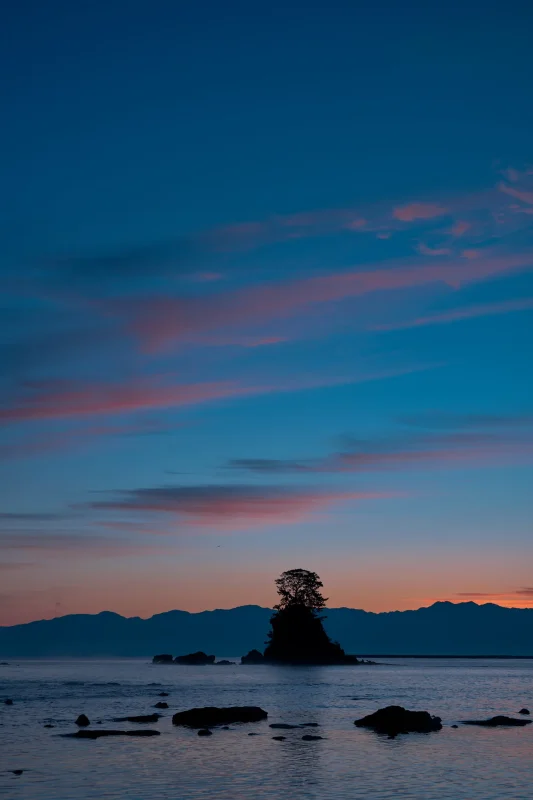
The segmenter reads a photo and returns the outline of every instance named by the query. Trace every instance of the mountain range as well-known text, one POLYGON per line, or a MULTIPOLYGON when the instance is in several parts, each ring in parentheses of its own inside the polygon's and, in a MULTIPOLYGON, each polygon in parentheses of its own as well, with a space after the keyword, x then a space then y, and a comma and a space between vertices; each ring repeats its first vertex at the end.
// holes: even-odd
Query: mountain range
MULTIPOLYGON (((157 653, 183 654, 200 650, 220 656, 239 656, 254 648, 264 650, 272 609, 248 605, 230 609, 219 609, 197 613, 175 610, 155 615, 148 619, 137 617, 129 618, 107 611, 92 615, 71 615, 0 628, 0 658, 79 657, 149 657, 157 653)), ((360 656, 377 655, 468 655, 533 656, 533 609, 506 608, 492 604, 438 602, 430 606, 416 610, 376 613, 346 608, 327 609, 325 623, 327 633, 349 653, 360 656)))

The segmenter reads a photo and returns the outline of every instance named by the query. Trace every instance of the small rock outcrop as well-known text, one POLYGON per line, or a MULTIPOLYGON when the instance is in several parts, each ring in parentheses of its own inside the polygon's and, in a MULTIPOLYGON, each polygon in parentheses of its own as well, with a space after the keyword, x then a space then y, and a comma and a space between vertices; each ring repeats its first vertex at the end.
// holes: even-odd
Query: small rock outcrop
POLYGON ((228 660, 224 660, 224 659, 215 663, 215 665, 222 666, 231 665, 235 665, 235 662, 230 661, 228 660))
POLYGON ((198 651, 198 652, 176 657, 173 663, 181 665, 204 665, 213 664, 215 661, 215 655, 208 655, 202 651, 198 651))
POLYGON ((161 697, 168 697, 170 693, 166 692, 163 691, 159 693, 160 698, 161 697))
POLYGON ((167 709, 169 708, 168 703, 159 701, 154 706, 154 707, 160 709, 167 709))
POLYGON ((411 711, 399 706, 388 706, 353 722, 357 727, 368 728, 380 734, 386 734, 393 737, 399 734, 412 732, 425 733, 441 730, 442 726, 440 717, 430 715, 427 711, 411 711))
POLYGON ((173 663, 173 656, 170 654, 160 654, 154 656, 152 660, 152 664, 169 664, 173 663))
POLYGON ((234 706, 230 707, 209 707, 195 708, 174 714, 172 721, 174 725, 179 725, 194 728, 207 728, 235 723, 247 723, 260 721, 268 717, 268 713, 259 707, 249 706, 234 706))
POLYGON ((522 708, 518 713, 522 715, 530 715, 530 713, 529 709, 525 708, 522 708))
POLYGON ((265 659, 262 653, 255 649, 252 649, 249 653, 241 657, 241 665, 257 664, 261 664, 265 663, 265 659))
POLYGON ((199 729, 197 733, 198 736, 202 736, 204 737, 213 735, 211 730, 210 730, 206 728, 201 728, 203 729, 199 729))
POLYGON ((113 721, 118 722, 124 722, 124 721, 141 724, 154 723, 158 721, 161 715, 156 713, 148 715, 126 716, 127 717, 114 718, 113 721))
POLYGON ((9 698, 7 699, 5 699, 4 702, 5 705, 9 705, 9 706, 13 705, 13 700, 9 698))
POLYGON ((289 724, 283 723, 274 723, 269 725, 270 728, 275 729, 295 729, 299 727, 298 725, 289 724))
POLYGON ((302 741, 314 741, 321 740, 324 738, 322 737, 317 735, 313 735, 307 734, 303 736, 302 737, 302 741))
POLYGON ((19 776, 23 774, 24 770, 22 769, 14 769, 13 771, 12 769, 12 774, 19 776))
POLYGON ((278 741, 285 741, 286 739, 286 737, 281 735, 277 736, 273 736, 272 739, 278 741))
POLYGON ((80 727, 86 727, 90 725, 90 721, 88 717, 84 714, 80 714, 76 720, 76 725, 80 727))
POLYGON ((526 725, 531 724, 531 720, 527 720, 512 718, 504 715, 500 715, 484 720, 470 720, 462 721, 462 724, 467 725, 473 725, 489 727, 498 727, 502 726, 513 727, 522 727, 526 725))
POLYGON ((48 723, 43 725, 44 728, 53 728, 56 726, 52 725, 54 724, 48 723))
POLYGON ((63 734, 63 737, 95 740, 99 738, 117 736, 128 736, 147 737, 160 735, 160 732, 152 729, 126 730, 103 729, 95 730, 83 729, 75 732, 76 733, 63 734))

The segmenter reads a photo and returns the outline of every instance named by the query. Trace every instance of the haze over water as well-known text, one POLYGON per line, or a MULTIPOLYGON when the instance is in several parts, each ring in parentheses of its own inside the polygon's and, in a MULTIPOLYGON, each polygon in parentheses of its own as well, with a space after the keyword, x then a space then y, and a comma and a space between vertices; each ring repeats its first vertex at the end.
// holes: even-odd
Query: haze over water
MULTIPOLYGON (((533 725, 517 729, 450 728, 461 719, 512 714, 532 701, 533 660, 478 661, 396 660, 390 666, 309 668, 153 666, 144 660, 27 662, 0 668, 0 695, 14 698, 13 707, 0 706, 0 794, 10 800, 178 800, 239 800, 252 797, 262 800, 285 797, 300 800, 402 799, 407 800, 516 800, 529 795, 533 779, 533 725), (169 691, 169 709, 155 726, 163 735, 147 739, 107 739, 88 741, 61 738, 58 734, 75 730, 74 720, 82 712, 109 728, 112 717, 153 712, 160 691, 169 691), (199 705, 258 704, 270 713, 267 722, 232 726, 230 731, 217 730, 207 739, 198 738, 196 731, 171 726, 171 713, 199 705), (437 733, 400 735, 394 741, 355 727, 352 721, 390 703, 442 715, 444 728, 437 733), (277 731, 267 727, 273 722, 318 722, 322 741, 302 742, 305 729, 277 731), (277 742, 270 737, 283 732, 287 741, 277 742), (25 769, 19 778, 3 770, 25 769), (42 728, 48 721, 57 727, 42 728)), ((140 727, 121 722, 119 727, 140 727)))

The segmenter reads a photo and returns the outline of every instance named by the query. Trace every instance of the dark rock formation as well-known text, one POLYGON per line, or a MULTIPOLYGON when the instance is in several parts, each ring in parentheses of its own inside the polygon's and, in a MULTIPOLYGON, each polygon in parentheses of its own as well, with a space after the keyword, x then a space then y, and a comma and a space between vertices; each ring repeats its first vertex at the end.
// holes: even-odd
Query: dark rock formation
POLYGON ((353 722, 358 727, 369 728, 381 734, 386 734, 392 737, 402 733, 416 732, 424 733, 441 730, 442 726, 440 717, 432 716, 426 711, 413 711, 407 710, 400 706, 388 706, 353 722))
POLYGON ((241 665, 258 664, 263 664, 265 661, 263 654, 257 650, 253 649, 246 655, 241 657, 241 665))
POLYGON ((13 705, 13 700, 11 699, 5 699, 4 702, 5 705, 13 705))
POLYGON ((273 736, 272 739, 278 741, 285 741, 286 739, 286 737, 281 735, 277 736, 273 736))
POLYGON ((314 722, 310 722, 308 723, 302 723, 298 726, 301 727, 319 727, 319 723, 314 722))
POLYGON ((90 725, 90 721, 88 717, 84 714, 80 714, 76 720, 75 724, 79 726, 80 727, 86 727, 90 725))
POLYGON ((126 730, 103 729, 95 730, 83 729, 73 733, 67 734, 63 734, 64 737, 86 739, 96 739, 105 737, 120 736, 128 736, 147 737, 160 735, 160 731, 146 729, 132 730, 124 731, 126 730))
POLYGON ((262 708, 251 706, 235 706, 226 708, 210 707, 195 708, 174 714, 172 721, 174 725, 181 725, 194 728, 204 728, 229 724, 240 722, 245 723, 252 722, 256 722, 267 718, 268 714, 262 708))
POLYGON ((197 733, 198 736, 210 736, 212 735, 212 731, 206 728, 201 728, 203 729, 199 729, 197 733))
POLYGON ((290 605, 277 611, 271 618, 272 631, 269 635, 270 641, 265 650, 264 657, 266 662, 277 664, 302 665, 325 665, 358 664, 358 660, 353 656, 347 656, 339 644, 332 642, 324 629, 321 617, 311 608, 301 605, 290 605))
POLYGON ((522 708, 518 713, 522 715, 530 715, 530 713, 529 709, 525 708, 522 708))
POLYGON ((173 663, 173 656, 170 654, 161 654, 153 656, 152 663, 157 664, 169 664, 173 663))
POLYGON ((322 737, 317 735, 313 735, 307 734, 303 736, 302 737, 302 741, 314 741, 321 740, 324 738, 322 737))
POLYGON ((298 725, 289 724, 281 723, 273 723, 275 724, 270 724, 269 727, 273 729, 295 729, 299 727, 298 725))
POLYGON ((52 728, 56 727, 52 724, 48 723, 49 724, 44 724, 43 728, 52 728))
POLYGON ((169 708, 168 703, 164 702, 157 702, 154 706, 155 708, 162 709, 167 709, 169 708))
POLYGON ((249 731, 248 736, 256 736, 260 735, 259 733, 255 732, 250 732, 249 731))
POLYGON ((183 665, 204 665, 213 664, 215 661, 215 655, 208 655, 201 651, 198 652, 176 657, 173 663, 183 665))
POLYGON ((510 727, 520 727, 531 724, 531 720, 525 720, 512 718, 507 716, 500 715, 484 720, 472 720, 462 721, 462 724, 467 725, 473 725, 489 727, 509 726, 510 727))
POLYGON ((126 716, 127 717, 114 718, 113 721, 118 722, 124 722, 124 721, 143 724, 148 723, 154 723, 158 721, 161 715, 155 713, 150 715, 126 716))
POLYGON ((168 697, 170 693, 162 691, 164 692, 160 692, 159 695, 161 697, 168 697))
POLYGON ((235 662, 234 662, 227 660, 223 660, 216 662, 215 666, 216 665, 235 665, 235 662))

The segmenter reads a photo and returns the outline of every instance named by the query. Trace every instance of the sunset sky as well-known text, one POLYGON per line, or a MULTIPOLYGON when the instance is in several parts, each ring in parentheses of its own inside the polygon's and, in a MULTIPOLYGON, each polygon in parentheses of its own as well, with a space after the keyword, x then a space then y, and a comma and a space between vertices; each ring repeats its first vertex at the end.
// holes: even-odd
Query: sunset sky
POLYGON ((275 602, 274 580, 282 570, 300 566, 320 573, 330 604, 377 611, 414 608, 440 600, 490 602, 533 607, 533 86, 531 79, 531 7, 511 2, 472 8, 452 4, 224 2, 20 0, 5 10, 0 57, 4 122, 0 131, 1 362, 0 429, 0 624, 105 609, 143 617, 174 608, 198 610, 275 602))

